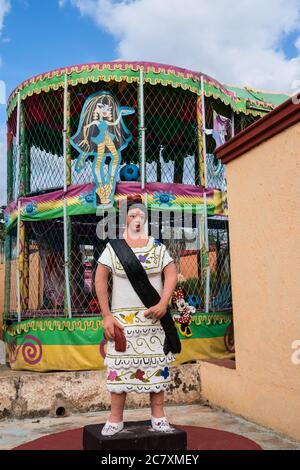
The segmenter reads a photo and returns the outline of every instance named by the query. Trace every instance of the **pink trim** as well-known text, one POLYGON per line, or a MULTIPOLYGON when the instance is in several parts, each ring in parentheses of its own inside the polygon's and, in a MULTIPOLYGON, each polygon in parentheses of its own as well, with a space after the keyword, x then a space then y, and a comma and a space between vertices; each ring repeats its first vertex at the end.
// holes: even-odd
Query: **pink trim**
MULTIPOLYGON (((170 192, 176 196, 191 197, 201 197, 204 193, 204 188, 200 186, 172 183, 147 183, 145 187, 145 192, 152 195, 156 192, 170 192)), ((56 191, 52 191, 45 194, 35 196, 21 197, 20 199, 21 203, 21 207, 23 207, 28 203, 34 201, 38 204, 51 201, 57 201, 62 199, 64 195, 64 190, 58 190, 56 191)), ((133 182, 125 183, 123 182, 116 185, 116 196, 122 196, 136 194, 141 194, 143 193, 140 182, 133 182)), ((79 196, 80 194, 93 192, 94 183, 87 183, 89 184, 73 185, 69 186, 66 195, 68 199, 79 196)), ((17 208, 17 204, 15 202, 11 202, 5 210, 5 214, 13 212, 17 208)), ((207 197, 213 197, 215 190, 210 188, 206 190, 207 197)))
POLYGON ((112 71, 116 69, 117 65, 121 65, 121 70, 125 70, 129 66, 136 71, 143 67, 147 70, 154 69, 154 73, 160 73, 161 69, 166 73, 171 72, 169 73, 182 74, 186 79, 191 77, 196 81, 200 81, 202 74, 205 80, 205 81, 213 84, 220 88, 223 92, 230 96, 234 99, 237 100, 235 92, 228 90, 219 82, 215 79, 205 74, 198 72, 175 66, 153 62, 133 61, 119 61, 115 62, 96 62, 63 67, 39 74, 35 75, 24 81, 12 91, 8 99, 9 104, 13 96, 17 91, 30 83, 30 81, 34 81, 43 80, 59 73, 65 73, 70 74, 75 68, 79 74, 85 66, 91 71, 96 66, 107 66, 112 71))

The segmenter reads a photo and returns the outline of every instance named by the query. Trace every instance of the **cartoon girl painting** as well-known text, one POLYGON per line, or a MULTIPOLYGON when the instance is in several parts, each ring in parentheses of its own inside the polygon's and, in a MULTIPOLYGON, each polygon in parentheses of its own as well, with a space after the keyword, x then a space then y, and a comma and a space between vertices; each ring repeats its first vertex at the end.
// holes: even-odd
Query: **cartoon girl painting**
POLYGON ((113 205, 113 200, 118 172, 121 161, 121 153, 132 139, 132 135, 123 122, 122 116, 133 114, 135 110, 129 107, 121 107, 116 99, 107 91, 101 91, 93 94, 86 100, 81 113, 79 124, 77 132, 70 140, 71 144, 79 153, 75 167, 76 171, 79 172, 86 168, 86 161, 88 157, 93 156, 92 170, 95 184, 94 191, 94 197, 95 205, 101 204, 107 207, 113 205), (110 158, 108 173, 105 177, 104 170, 104 166, 109 156, 110 158))

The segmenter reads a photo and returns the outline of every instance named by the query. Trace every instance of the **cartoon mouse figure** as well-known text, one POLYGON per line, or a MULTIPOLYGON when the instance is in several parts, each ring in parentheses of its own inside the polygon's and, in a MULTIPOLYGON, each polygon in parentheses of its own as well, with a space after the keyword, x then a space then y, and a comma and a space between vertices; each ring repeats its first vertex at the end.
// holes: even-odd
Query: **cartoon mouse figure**
POLYGON ((188 304, 186 300, 186 296, 185 292, 182 287, 179 287, 174 293, 172 297, 172 303, 173 307, 177 309, 180 314, 180 316, 173 317, 174 321, 179 322, 179 330, 182 335, 188 337, 192 336, 192 332, 189 326, 191 322, 191 313, 195 313, 196 309, 188 304))

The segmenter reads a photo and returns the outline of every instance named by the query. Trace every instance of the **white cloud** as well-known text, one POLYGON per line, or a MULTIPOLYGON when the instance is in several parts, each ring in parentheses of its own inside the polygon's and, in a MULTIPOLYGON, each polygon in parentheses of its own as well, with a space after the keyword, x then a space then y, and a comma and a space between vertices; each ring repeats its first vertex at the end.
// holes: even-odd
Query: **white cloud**
POLYGON ((83 15, 88 16, 99 26, 106 29, 118 42, 117 55, 127 60, 146 60, 167 63, 202 71, 223 82, 249 85, 261 88, 290 90, 292 81, 300 77, 300 49, 298 56, 291 59, 286 58, 280 46, 282 39, 291 33, 299 31, 299 37, 295 44, 299 50, 300 36, 300 0, 243 0, 231 2, 220 0, 209 1, 201 0, 69 0, 83 15))
POLYGON ((11 8, 10 1, 8 0, 0 0, 0 33, 1 33, 3 26, 4 18, 6 14, 10 11, 10 6, 11 8))

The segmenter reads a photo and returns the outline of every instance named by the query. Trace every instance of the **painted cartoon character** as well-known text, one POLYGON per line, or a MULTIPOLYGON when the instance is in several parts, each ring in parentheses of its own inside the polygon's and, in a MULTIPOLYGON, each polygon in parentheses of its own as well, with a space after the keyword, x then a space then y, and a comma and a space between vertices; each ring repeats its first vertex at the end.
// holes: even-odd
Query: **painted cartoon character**
POLYGON ((189 325, 191 324, 191 313, 195 313, 196 309, 188 304, 186 300, 186 295, 184 289, 180 286, 174 293, 172 297, 172 301, 173 307, 177 309, 181 316, 173 316, 174 321, 179 323, 179 330, 182 335, 188 337, 192 336, 192 332, 189 325))
POLYGON ((79 172, 86 168, 86 161, 88 157, 93 156, 92 171, 95 183, 94 194, 94 203, 109 206, 113 205, 113 200, 118 172, 121 161, 121 153, 132 139, 132 135, 123 122, 122 116, 133 114, 135 109, 127 107, 121 107, 116 99, 107 91, 101 91, 93 94, 86 101, 83 107, 77 132, 70 140, 71 144, 79 153, 76 163, 75 170, 79 172), (110 160, 107 176, 104 173, 104 167, 109 156, 110 160))

